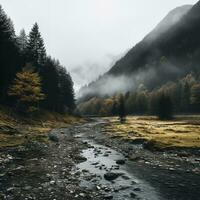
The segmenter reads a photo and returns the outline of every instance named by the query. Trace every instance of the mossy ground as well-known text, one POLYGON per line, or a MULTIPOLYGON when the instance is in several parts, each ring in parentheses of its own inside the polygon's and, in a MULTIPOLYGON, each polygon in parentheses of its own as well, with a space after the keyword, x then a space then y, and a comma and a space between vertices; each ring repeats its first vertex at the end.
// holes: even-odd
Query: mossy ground
POLYGON ((14 147, 25 143, 28 141, 35 141, 48 143, 48 134, 52 129, 66 127, 72 124, 81 122, 84 121, 80 118, 68 115, 61 115, 61 114, 44 111, 43 111, 36 117, 29 118, 27 117, 23 117, 14 113, 13 111, 8 108, 2 107, 0 107, 0 148, 10 147, 14 147))
POLYGON ((121 137, 127 140, 134 141, 134 140, 143 139, 147 141, 151 141, 157 148, 168 148, 172 147, 185 148, 200 148, 200 116, 176 116, 175 120, 167 121, 160 121, 155 117, 139 117, 129 116, 125 124, 120 124, 118 119, 114 117, 112 118, 107 118, 109 122, 106 126, 106 133, 112 136, 117 137, 121 137))

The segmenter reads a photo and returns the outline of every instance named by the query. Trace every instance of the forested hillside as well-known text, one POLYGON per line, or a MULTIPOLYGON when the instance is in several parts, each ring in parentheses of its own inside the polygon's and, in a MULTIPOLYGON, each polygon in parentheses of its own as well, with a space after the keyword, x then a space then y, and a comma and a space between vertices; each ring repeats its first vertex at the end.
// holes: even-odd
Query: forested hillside
POLYGON ((168 81, 174 81, 179 78, 184 76, 189 73, 192 72, 199 76, 200 50, 199 44, 200 24, 199 25, 200 17, 200 2, 199 2, 191 8, 191 6, 185 6, 177 8, 169 13, 159 24, 156 28, 134 47, 108 71, 105 75, 101 76, 98 80, 91 83, 80 90, 80 96, 108 95, 117 92, 127 92, 136 89, 140 84, 144 84, 149 89, 153 89, 164 84, 168 81))
POLYGON ((128 114, 155 114, 159 104, 159 100, 163 95, 167 97, 171 103, 176 113, 185 113, 200 112, 199 104, 200 100, 199 93, 200 95, 200 37, 200 0, 195 6, 185 6, 174 9, 160 22, 158 26, 133 48, 121 59, 104 75, 97 80, 82 88, 80 92, 79 111, 85 114, 99 114, 104 115, 109 114, 113 114, 112 109, 116 104, 116 98, 122 92, 126 101, 126 106, 128 114))
POLYGON ((22 28, 22 30, 19 35, 16 34, 12 20, 8 17, 2 7, 0 5, 0 103, 3 105, 7 105, 12 107, 16 110, 22 112, 33 112, 41 108, 62 113, 67 111, 70 112, 74 109, 75 105, 73 83, 70 75, 64 67, 58 61, 47 54, 44 42, 37 23, 34 24, 28 36, 22 28))

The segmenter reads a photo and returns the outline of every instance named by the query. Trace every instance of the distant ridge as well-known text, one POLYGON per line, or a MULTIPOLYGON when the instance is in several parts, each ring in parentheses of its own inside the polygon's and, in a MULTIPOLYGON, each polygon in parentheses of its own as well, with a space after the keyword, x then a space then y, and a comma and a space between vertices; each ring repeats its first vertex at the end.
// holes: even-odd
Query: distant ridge
POLYGON ((149 33, 146 37, 128 52, 122 59, 118 60, 112 68, 105 74, 96 81, 89 84, 88 87, 81 89, 80 94, 83 96, 105 95, 117 92, 124 92, 132 90, 142 83, 150 89, 152 89, 166 82, 177 78, 183 76, 187 73, 192 71, 196 73, 200 73, 200 30, 200 1, 193 6, 189 5, 185 5, 174 9, 156 26, 154 30, 149 33), (112 91, 107 89, 111 83, 110 78, 115 79, 113 82, 119 84, 112 91))

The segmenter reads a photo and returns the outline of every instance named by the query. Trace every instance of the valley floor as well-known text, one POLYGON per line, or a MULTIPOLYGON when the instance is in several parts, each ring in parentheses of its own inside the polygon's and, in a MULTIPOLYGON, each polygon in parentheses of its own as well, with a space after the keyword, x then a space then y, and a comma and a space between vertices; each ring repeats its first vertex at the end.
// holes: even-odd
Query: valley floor
MULTIPOLYGON (((72 125, 64 128, 56 128, 45 134, 49 137, 47 141, 29 140, 19 145, 3 147, 0 150, 0 199, 11 200, 19 199, 20 200, 28 199, 47 200, 71 200, 75 199, 82 200, 90 199, 93 200, 110 199, 119 200, 123 199, 158 200, 195 200, 199 199, 200 193, 199 189, 200 181, 200 150, 198 146, 186 148, 174 146, 171 142, 168 148, 162 148, 158 148, 153 142, 145 147, 144 143, 149 141, 143 138, 127 138, 130 126, 133 133, 134 129, 131 124, 138 124, 138 128, 134 131, 150 126, 150 122, 158 125, 159 130, 167 129, 168 123, 180 126, 194 126, 198 127, 197 123, 189 125, 182 121, 164 122, 160 122, 152 118, 148 119, 131 117, 126 124, 120 125, 115 118, 96 118, 90 119, 86 122, 72 125), (127 126, 126 132, 120 131, 127 126), (154 148, 149 148, 153 144, 154 148)), ((149 131, 154 130, 150 128, 149 131)))
POLYGON ((120 137, 129 140, 134 143, 141 142, 145 142, 147 147, 148 148, 160 150, 178 148, 189 148, 193 149, 200 148, 200 116, 196 115, 185 115, 181 116, 176 116, 174 120, 164 121, 159 121, 156 117, 146 116, 147 117, 141 116, 130 116, 126 118, 126 123, 120 124, 118 119, 114 117, 112 118, 107 118, 108 122, 105 131, 112 137, 120 137))

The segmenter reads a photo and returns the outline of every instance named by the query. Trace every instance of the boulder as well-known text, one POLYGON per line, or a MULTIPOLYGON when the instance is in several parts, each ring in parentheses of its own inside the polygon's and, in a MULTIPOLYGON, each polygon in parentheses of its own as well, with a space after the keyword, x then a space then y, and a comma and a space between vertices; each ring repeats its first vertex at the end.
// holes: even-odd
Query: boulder
POLYGON ((104 175, 105 180, 112 181, 118 178, 118 177, 122 174, 109 172, 105 174, 104 175))
POLYGON ((116 164, 120 165, 124 165, 125 164, 125 160, 121 159, 119 160, 118 161, 117 159, 116 164))

